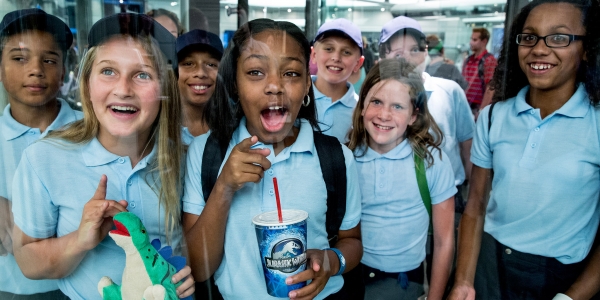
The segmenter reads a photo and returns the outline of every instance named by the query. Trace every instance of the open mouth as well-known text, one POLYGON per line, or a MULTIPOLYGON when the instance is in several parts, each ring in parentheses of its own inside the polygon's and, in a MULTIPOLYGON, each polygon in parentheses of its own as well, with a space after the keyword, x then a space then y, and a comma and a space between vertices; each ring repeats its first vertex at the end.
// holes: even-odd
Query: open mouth
POLYGON ((198 91, 203 91, 209 88, 209 86, 207 85, 192 85, 190 86, 193 90, 198 91))
POLYGON ((534 63, 530 64, 529 64, 532 69, 537 70, 545 70, 550 69, 554 67, 554 65, 549 64, 545 64, 534 63))
POLYGON ((327 69, 333 71, 338 72, 343 70, 342 68, 333 66, 327 66, 327 69))
POLYGON ((133 114, 137 112, 138 110, 137 108, 129 106, 121 106, 114 105, 110 106, 110 108, 113 112, 118 113, 129 114, 133 114))
POLYGON ((273 132, 279 131, 285 124, 287 119, 288 113, 288 109, 283 106, 271 106, 261 111, 261 119, 263 123, 264 128, 268 131, 273 132))
POLYGON ((394 127, 389 126, 385 126, 375 123, 372 124, 377 128, 381 130, 388 131, 393 129, 394 127))
POLYGON ((124 236, 130 236, 129 232, 125 226, 121 223, 115 220, 113 220, 114 223, 116 228, 115 230, 111 230, 110 233, 124 236))

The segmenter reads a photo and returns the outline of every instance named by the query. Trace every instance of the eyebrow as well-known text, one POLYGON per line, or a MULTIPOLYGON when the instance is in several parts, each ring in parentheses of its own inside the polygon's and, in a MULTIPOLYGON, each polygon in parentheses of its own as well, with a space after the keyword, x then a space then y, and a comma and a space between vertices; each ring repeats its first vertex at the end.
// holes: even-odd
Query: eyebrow
MULTIPOLYGON (((571 28, 566 25, 562 24, 560 25, 559 25, 551 27, 551 30, 555 30, 563 28, 566 29, 572 30, 571 28)), ((523 30, 527 30, 536 31, 534 27, 528 26, 529 27, 524 27, 523 30)))
MULTIPOLYGON (((32 51, 28 48, 13 48, 9 50, 9 53, 16 52, 30 52, 32 51)), ((46 51, 42 51, 46 54, 54 55, 56 56, 60 56, 58 52, 48 50, 46 51)))
MULTIPOLYGON (((101 60, 103 61, 99 61, 96 65, 102 64, 103 63, 111 65, 113 65, 118 64, 114 61, 110 60, 101 60)), ((154 69, 154 67, 150 65, 144 64, 137 64, 137 66, 142 67, 153 69, 154 69)))
MULTIPOLYGON (((251 55, 244 59, 244 61, 254 58, 261 60, 267 60, 269 56, 257 54, 251 54, 251 55)), ((287 62, 294 61, 296 61, 300 63, 304 63, 302 60, 296 57, 290 56, 285 56, 287 57, 283 57, 283 60, 287 62)))

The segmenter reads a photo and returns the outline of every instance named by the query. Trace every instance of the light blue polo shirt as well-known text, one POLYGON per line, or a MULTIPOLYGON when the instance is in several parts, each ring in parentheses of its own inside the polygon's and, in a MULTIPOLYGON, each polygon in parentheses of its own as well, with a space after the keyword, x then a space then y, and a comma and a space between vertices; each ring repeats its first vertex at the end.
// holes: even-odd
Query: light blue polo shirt
POLYGON ((488 169, 493 168, 492 192, 488 203, 484 230, 500 242, 519 251, 549 257, 553 257, 566 264, 581 262, 590 251, 599 223, 600 167, 599 111, 593 108, 583 85, 579 85, 573 96, 558 110, 541 120, 540 110, 531 107, 525 100, 529 87, 524 88, 514 97, 494 105, 491 128, 488 133, 488 120, 489 106, 481 110, 477 123, 477 130, 472 149, 471 160, 477 166, 488 169))
MULTIPOLYGON (((58 115, 42 134, 38 128, 32 128, 24 125, 16 121, 12 116, 10 110, 10 105, 6 106, 0 119, 0 197, 10 200, 12 200, 12 183, 14 174, 25 148, 34 142, 46 136, 48 132, 55 130, 69 123, 82 118, 82 113, 74 110, 63 99, 58 99, 61 105, 58 115)), ((32 280, 28 279, 23 275, 12 254, 0 257, 0 291, 23 295, 28 294, 42 293, 59 289, 56 280, 32 280)))
MULTIPOLYGON (((324 249, 329 247, 325 225, 325 218, 327 193, 314 143, 312 129, 308 121, 302 120, 298 137, 294 143, 274 157, 272 145, 266 145, 259 142, 253 148, 270 148, 271 154, 267 157, 272 164, 271 168, 265 171, 263 180, 258 183, 247 183, 235 193, 228 216, 226 228, 223 260, 215 275, 216 283, 225 299, 278 299, 267 294, 254 225, 251 221, 253 217, 263 212, 276 210, 276 202, 272 178, 277 176, 282 209, 300 209, 308 212, 307 249, 324 249)), ((202 157, 208 134, 204 134, 195 139, 189 147, 183 207, 185 213, 200 215, 205 205, 201 183, 202 157)), ((354 159, 350 150, 343 145, 346 166, 347 186, 347 204, 346 211, 340 230, 348 230, 356 227, 360 220, 360 193, 354 159)), ((234 146, 250 136, 246 127, 246 121, 244 117, 233 135, 226 154, 225 162, 234 146)), ((330 278, 325 288, 315 299, 321 299, 340 290, 343 284, 342 276, 335 276, 330 278)))
POLYGON ((190 145, 193 140, 195 137, 192 135, 187 127, 182 126, 182 130, 181 134, 182 142, 184 145, 190 145))
MULTIPOLYGON (((369 147, 363 156, 356 157, 360 188, 362 196, 362 210, 361 225, 364 253, 361 262, 366 265, 387 272, 406 272, 417 268, 425 258, 425 247, 427 239, 429 220, 429 216, 422 199, 417 182, 412 148, 406 139, 390 151, 381 155, 369 147)), ((456 194, 457 190, 454 181, 452 166, 448 158, 444 153, 434 149, 430 149, 434 158, 434 165, 428 166, 426 161, 426 176, 431 198, 432 205, 436 205, 445 201, 456 194)), ((362 154, 363 149, 355 149, 356 156, 362 154)))
MULTIPOLYGON (((107 192, 107 199, 128 201, 128 210, 140 217, 147 230, 150 240, 159 238, 163 245, 167 243, 165 227, 165 214, 158 201, 157 188, 158 172, 151 172, 157 146, 132 169, 129 157, 121 157, 107 151, 95 137, 90 142, 82 144, 73 144, 62 140, 46 139, 32 145, 25 150, 15 175, 13 186, 13 211, 15 224, 28 236, 36 238, 48 238, 54 235, 60 237, 77 230, 79 226, 84 206, 95 193, 102 174, 106 174, 108 179, 107 192)), ((109 276, 115 283, 120 284, 125 262, 125 252, 108 236, 92 250, 88 252, 77 268, 68 276, 58 281, 59 288, 72 299, 101 299, 97 289, 97 285, 102 276, 109 276)), ((171 236, 169 244, 175 248, 176 253, 180 252, 181 230, 177 228, 171 236)))
POLYGON ((319 91, 314 84, 318 76, 314 75, 312 77, 318 123, 324 134, 335 137, 342 143, 348 142, 347 135, 352 126, 352 115, 358 100, 358 96, 355 92, 353 85, 347 82, 348 90, 344 96, 338 100, 332 103, 332 99, 319 91))
POLYGON ((424 72, 423 75, 425 89, 428 95, 428 108, 430 113, 444 135, 444 137, 441 147, 444 152, 449 158, 453 168, 455 180, 457 186, 463 183, 465 179, 465 175, 464 166, 461 157, 460 143, 461 143, 473 138, 475 131, 475 124, 473 115, 464 92, 460 86, 454 81, 431 76, 424 72))

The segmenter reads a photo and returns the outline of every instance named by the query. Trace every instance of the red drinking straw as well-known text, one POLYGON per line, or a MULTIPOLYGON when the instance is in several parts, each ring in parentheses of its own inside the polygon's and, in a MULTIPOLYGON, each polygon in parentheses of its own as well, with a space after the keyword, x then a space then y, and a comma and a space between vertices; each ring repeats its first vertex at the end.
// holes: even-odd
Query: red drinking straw
POLYGON ((279 221, 281 223, 283 222, 282 215, 282 213, 279 193, 277 180, 274 176, 273 180, 274 188, 275 189, 276 201, 277 208, 279 221))

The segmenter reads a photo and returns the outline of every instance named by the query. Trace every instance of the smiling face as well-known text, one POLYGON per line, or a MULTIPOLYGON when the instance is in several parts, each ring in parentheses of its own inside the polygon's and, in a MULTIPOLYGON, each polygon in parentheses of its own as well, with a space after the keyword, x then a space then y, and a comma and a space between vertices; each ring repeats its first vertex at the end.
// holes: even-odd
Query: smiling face
POLYGON ((307 64, 300 46, 293 38, 281 31, 267 30, 252 36, 241 49, 237 63, 236 86, 241 107, 247 119, 247 129, 251 135, 256 135, 261 142, 271 144, 281 142, 288 136, 292 135, 292 128, 301 107, 304 97, 308 94, 311 82, 308 75, 307 64))
POLYGON ((364 101, 364 107, 361 114, 363 118, 364 126, 369 135, 368 140, 369 147, 375 151, 381 154, 387 153, 399 144, 405 139, 405 134, 407 127, 415 122, 416 116, 414 113, 413 105, 409 94, 410 87, 396 80, 388 79, 379 82, 372 87, 364 101))
POLYGON ((139 42, 129 37, 114 37, 98 47, 93 64, 89 81, 89 88, 90 98, 94 112, 100 124, 98 139, 104 145, 117 143, 121 140, 133 140, 144 145, 148 141, 153 123, 157 117, 160 109, 160 80, 158 72, 155 68, 150 56, 139 42))
POLYGON ((317 75, 317 80, 323 80, 331 84, 345 83, 351 75, 359 70, 362 64, 362 56, 359 48, 354 42, 347 38, 336 36, 331 36, 320 40, 315 43, 311 56, 311 61, 315 62, 318 68, 317 75))
POLYGON ((50 33, 37 30, 30 30, 8 37, 3 49, 0 67, 0 80, 7 92, 10 101, 13 106, 19 105, 39 107, 56 98, 64 77, 63 53, 50 33))
MULTIPOLYGON (((560 48, 548 48, 542 39, 537 44, 533 47, 518 46, 519 65, 525 74, 532 89, 547 91, 554 90, 560 91, 574 89, 576 81, 576 75, 584 55, 584 51, 582 41, 572 41, 568 47, 560 48)), ((531 11, 526 20, 522 32, 542 36, 553 34, 585 35, 585 29, 582 23, 582 14, 580 10, 571 4, 565 3, 546 3, 538 6, 531 11)))
POLYGON ((219 61, 207 52, 203 51, 193 51, 187 55, 178 64, 179 75, 178 86, 183 102, 184 106, 204 106, 215 90, 215 83, 217 76, 219 61))

